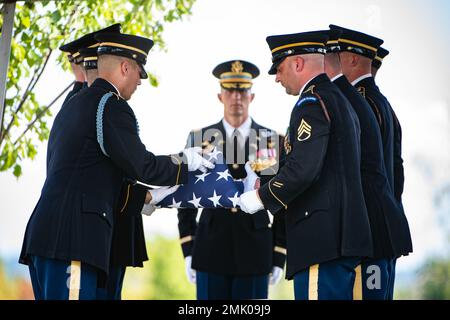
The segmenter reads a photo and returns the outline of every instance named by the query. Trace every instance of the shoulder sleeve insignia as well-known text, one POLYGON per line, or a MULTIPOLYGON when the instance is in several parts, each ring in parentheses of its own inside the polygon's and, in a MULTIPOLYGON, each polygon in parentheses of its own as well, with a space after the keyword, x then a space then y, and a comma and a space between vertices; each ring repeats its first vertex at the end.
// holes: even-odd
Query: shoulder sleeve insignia
POLYGON ((303 141, 307 140, 311 137, 312 127, 303 119, 302 119, 298 129, 297 132, 297 137, 298 141, 303 141))
POLYGON ((305 97, 301 99, 297 102, 296 107, 298 107, 305 103, 313 103, 318 102, 318 99, 316 97, 312 96, 309 96, 305 97))

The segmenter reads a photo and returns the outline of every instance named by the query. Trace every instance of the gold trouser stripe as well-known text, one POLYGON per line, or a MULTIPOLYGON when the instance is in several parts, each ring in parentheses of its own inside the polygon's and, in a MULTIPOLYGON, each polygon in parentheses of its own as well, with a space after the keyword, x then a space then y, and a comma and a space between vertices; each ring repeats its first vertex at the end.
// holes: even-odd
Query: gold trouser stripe
POLYGON ((319 270, 319 264, 315 264, 309 268, 309 283, 308 285, 309 289, 308 296, 308 300, 318 300, 318 290, 319 270))
POLYGON ((285 255, 287 254, 287 250, 284 248, 277 246, 274 247, 274 252, 277 252, 285 255))
POLYGON ((355 269, 355 279, 353 289, 353 300, 362 300, 362 282, 361 265, 358 265, 355 269))
POLYGON ((123 206, 120 211, 121 214, 125 209, 127 205, 129 198, 131 184, 128 184, 127 191, 127 193, 124 205, 123 206))
POLYGON ((179 180, 181 169, 181 164, 180 160, 176 157, 174 156, 170 156, 177 161, 178 165, 178 171, 175 185, 178 185, 179 184, 179 180))
POLYGON ((69 286, 69 300, 79 300, 79 295, 81 276, 81 261, 71 261, 70 271, 69 286))
POLYGON ((182 238, 180 238, 180 244, 183 244, 193 240, 195 238, 191 235, 187 236, 186 236, 182 238))
POLYGON ((281 203, 285 209, 287 209, 287 205, 284 204, 273 192, 271 188, 271 184, 269 181, 269 185, 268 183, 270 193, 274 196, 273 197, 281 203))

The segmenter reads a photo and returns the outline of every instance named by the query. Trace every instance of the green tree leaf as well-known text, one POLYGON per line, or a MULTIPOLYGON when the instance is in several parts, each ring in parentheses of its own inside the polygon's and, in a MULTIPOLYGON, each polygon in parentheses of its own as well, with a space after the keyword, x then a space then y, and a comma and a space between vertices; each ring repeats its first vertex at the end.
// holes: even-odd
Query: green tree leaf
MULTIPOLYGON (((45 62, 49 54, 54 54, 59 66, 65 70, 69 70, 69 64, 65 55, 56 49, 63 44, 78 38, 85 34, 118 22, 122 23, 123 32, 140 35, 146 35, 154 40, 156 49, 165 50, 164 35, 164 24, 179 20, 190 13, 195 0, 107 0, 103 1, 93 0, 81 1, 29 1, 17 3, 9 69, 7 73, 7 92, 3 128, 7 130, 0 137, 0 171, 10 170, 16 176, 21 176, 20 162, 28 158, 33 159, 37 153, 35 146, 38 142, 47 140, 50 132, 47 122, 51 116, 51 110, 44 111, 41 118, 33 124, 29 130, 21 137, 24 131, 40 112, 48 101, 41 101, 35 95, 34 89, 39 87, 40 76, 48 67, 45 62)), ((150 74, 148 80, 151 85, 158 86, 157 78, 150 74)), ((0 14, 0 26, 3 18, 0 14)))
POLYGON ((22 169, 20 165, 18 164, 17 163, 14 167, 13 173, 15 177, 16 176, 18 178, 20 177, 22 173, 22 169))

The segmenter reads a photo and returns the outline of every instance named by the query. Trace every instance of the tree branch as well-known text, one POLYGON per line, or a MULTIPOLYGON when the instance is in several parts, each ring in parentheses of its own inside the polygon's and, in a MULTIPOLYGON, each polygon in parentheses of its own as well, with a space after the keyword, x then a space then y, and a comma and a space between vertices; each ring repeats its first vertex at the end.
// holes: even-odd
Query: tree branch
POLYGON ((54 98, 52 102, 40 112, 38 113, 33 121, 29 123, 27 127, 22 133, 16 140, 13 144, 14 146, 18 143, 28 130, 32 128, 35 122, 40 119, 51 106, 75 83, 75 80, 67 86, 64 90, 60 92, 56 98, 54 98))
MULTIPOLYGON (((27 99, 30 93, 34 88, 45 69, 46 66, 48 62, 52 52, 52 49, 50 49, 41 68, 38 67, 35 72, 27 87, 27 89, 25 90, 23 95, 18 106, 14 112, 16 114, 20 111, 27 99)), ((4 138, 8 135, 13 123, 14 123, 14 115, 13 115, 9 123, 0 140, 0 145, 2 141, 3 143, 4 138)))
MULTIPOLYGON (((40 71, 39 70, 39 66, 36 70, 28 85, 26 90, 25 90, 23 95, 18 106, 14 112, 16 115, 20 111, 26 101, 28 97, 30 92, 33 90, 39 79, 43 73, 53 50, 51 48, 46 56, 45 61, 40 71)), ((65 25, 66 27, 63 33, 65 35, 68 31, 72 19, 75 15, 79 4, 75 3, 72 11, 66 24, 65 25)), ((1 146, 6 136, 8 135, 14 121, 14 113, 8 125, 6 130, 3 131, 0 137, 0 146, 1 146)))

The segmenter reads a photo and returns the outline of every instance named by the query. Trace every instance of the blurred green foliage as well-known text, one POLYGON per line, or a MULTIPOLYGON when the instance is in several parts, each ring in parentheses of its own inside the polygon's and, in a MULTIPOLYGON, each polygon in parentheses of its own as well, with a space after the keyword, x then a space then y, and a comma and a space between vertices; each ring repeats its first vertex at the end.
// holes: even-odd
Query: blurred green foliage
POLYGON ((423 299, 445 300, 450 299, 450 259, 438 258, 428 260, 420 269, 418 273, 418 280, 420 291, 420 298, 423 299))
MULTIPOLYGON (((46 124, 51 114, 50 110, 40 103, 34 91, 52 55, 57 55, 57 63, 68 71, 69 65, 63 53, 57 50, 60 45, 78 38, 84 34, 103 28, 114 23, 122 23, 123 32, 147 36, 154 40, 156 48, 165 49, 163 34, 165 24, 182 19, 185 15, 190 15, 195 0, 95 0, 71 1, 61 1, 17 2, 12 41, 10 63, 7 75, 7 93, 2 133, 0 137, 0 171, 10 170, 17 178, 22 174, 21 163, 25 158, 33 159, 37 153, 36 142, 48 140, 50 129, 46 124), (34 119, 38 120, 31 124, 34 119)), ((158 83, 156 77, 150 74, 149 81, 155 87, 158 83)), ((0 15, 0 30, 3 23, 1 13, 0 15)))
POLYGON ((11 299, 16 299, 17 295, 17 290, 15 287, 14 281, 10 279, 8 279, 4 269, 4 266, 2 260, 0 260, 0 300, 11 299))
POLYGON ((171 299, 195 299, 195 286, 188 282, 185 275, 184 266, 184 261, 178 239, 169 239, 159 236, 150 238, 147 244, 147 249, 150 260, 145 263, 143 268, 127 268, 122 294, 122 299, 150 299, 154 300, 171 299))
MULTIPOLYGON (((160 236, 154 236, 149 239, 147 247, 150 260, 145 263, 143 268, 127 268, 122 293, 122 299, 145 300, 191 300, 196 298, 195 286, 186 280, 184 261, 178 239, 170 239, 160 236)), ((450 299, 450 258, 431 258, 414 273, 412 280, 407 282, 403 287, 396 286, 395 299, 427 299, 446 300, 450 299)), ((32 290, 29 278, 10 277, 6 274, 3 262, 0 259, 0 300, 7 299, 33 299, 32 290)), ((278 285, 269 287, 269 300, 293 300, 293 282, 282 279, 278 285)))
POLYGON ((440 257, 432 257, 427 260, 415 273, 413 282, 412 280, 406 285, 397 289, 395 292, 395 298, 398 299, 437 300, 450 300, 450 258, 440 257))
MULTIPOLYGON (((153 299, 190 300, 196 298, 196 293, 195 286, 189 282, 186 277, 183 257, 178 239, 169 239, 159 236, 150 238, 148 242, 147 248, 150 260, 145 263, 143 268, 127 268, 122 294, 122 299, 153 299)), ((282 279, 278 285, 269 287, 269 299, 284 299, 289 300, 293 299, 293 288, 292 281, 287 281, 282 279)))
POLYGON ((0 300, 16 300, 33 299, 34 297, 29 279, 25 279, 19 276, 11 277, 6 273, 4 262, 0 258, 0 300))

